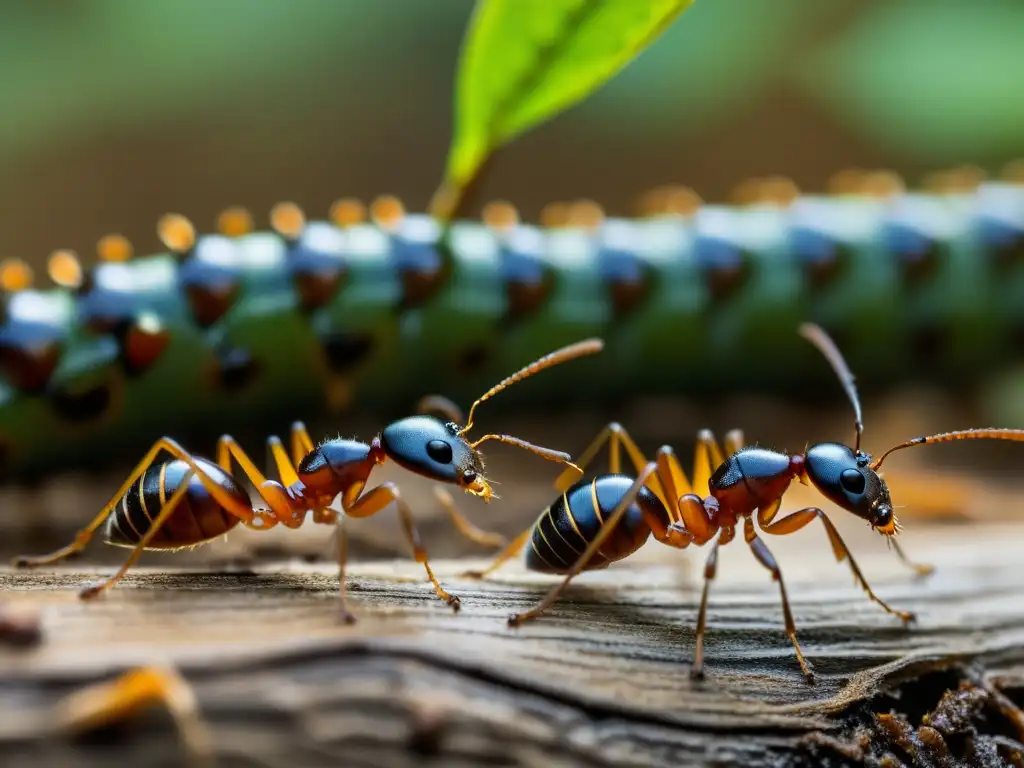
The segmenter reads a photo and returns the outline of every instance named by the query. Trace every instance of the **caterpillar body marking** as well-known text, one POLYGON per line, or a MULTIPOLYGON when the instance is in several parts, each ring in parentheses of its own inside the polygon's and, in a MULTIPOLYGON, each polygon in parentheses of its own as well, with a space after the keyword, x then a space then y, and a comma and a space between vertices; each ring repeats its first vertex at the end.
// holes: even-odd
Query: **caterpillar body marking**
POLYGON ((510 364, 581 336, 603 336, 609 364, 591 361, 551 374, 545 393, 509 393, 511 405, 615 400, 627 394, 716 394, 735 390, 780 391, 816 379, 811 358, 788 331, 804 319, 818 322, 840 340, 867 388, 940 375, 950 384, 968 384, 1018 356, 1024 345, 1024 185, 989 181, 965 193, 803 196, 781 205, 775 201, 669 210, 637 220, 551 216, 551 226, 533 226, 493 216, 485 223, 457 222, 445 230, 429 216, 405 213, 395 199, 378 200, 368 221, 354 202, 334 206, 330 221, 308 221, 294 205, 276 206, 267 233, 222 220, 220 233, 198 237, 183 217, 164 217, 159 228, 167 253, 128 260, 123 242, 105 241, 99 263, 75 277, 68 254, 51 259, 51 272, 61 287, 37 291, 10 277, 10 263, 0 278, 7 288, 0 330, 0 457, 4 477, 30 480, 62 468, 101 466, 130 455, 170 428, 185 439, 206 440, 228 430, 243 434, 357 405, 387 415, 401 410, 419 390, 445 391, 461 398, 510 364))

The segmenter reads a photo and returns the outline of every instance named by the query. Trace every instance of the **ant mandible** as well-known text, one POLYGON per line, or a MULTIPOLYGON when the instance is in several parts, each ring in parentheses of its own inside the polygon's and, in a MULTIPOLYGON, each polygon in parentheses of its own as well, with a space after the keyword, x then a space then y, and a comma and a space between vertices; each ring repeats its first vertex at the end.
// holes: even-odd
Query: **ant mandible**
MULTIPOLYGON (((601 569, 636 552, 652 533, 658 542, 681 549, 714 541, 707 557, 691 675, 696 678, 703 676, 703 648, 709 587, 716 574, 718 547, 732 542, 742 518, 743 536, 756 558, 779 584, 786 635, 792 640, 798 662, 808 682, 813 682, 813 671, 800 646, 781 571, 756 529, 775 536, 794 533, 817 519, 824 526, 837 562, 847 559, 854 578, 872 600, 907 624, 914 621, 914 614, 892 608, 873 592, 833 523, 822 509, 810 506, 777 519, 783 496, 793 479, 817 489, 827 499, 864 520, 889 540, 899 557, 920 575, 931 574, 932 566, 913 564, 893 538, 900 530, 887 486, 878 471, 890 453, 908 447, 946 441, 987 438, 1024 442, 1024 429, 972 429, 915 438, 888 450, 877 460, 859 448, 863 429, 861 408, 853 377, 835 344, 820 327, 805 323, 798 331, 822 352, 841 381, 855 412, 856 441, 853 448, 839 443, 819 443, 793 455, 744 444, 742 431, 733 430, 725 437, 726 459, 710 430, 699 433, 691 487, 671 446, 660 447, 655 460, 649 462, 620 424, 607 425, 577 460, 577 466, 567 468, 555 483, 562 495, 502 551, 486 570, 463 575, 481 579, 518 554, 529 543, 525 562, 527 569, 566 576, 532 609, 508 618, 512 627, 538 617, 555 602, 572 579, 584 570, 601 569), (582 471, 608 442, 610 474, 580 481, 582 471), (621 473, 621 454, 623 447, 638 473, 635 480, 621 473), (704 486, 711 494, 703 498, 692 491, 704 486)), ((440 488, 436 495, 451 513, 454 509, 451 497, 440 488)))
MULTIPOLYGON (((146 550, 173 550, 204 544, 241 524, 260 532, 279 525, 297 529, 311 511, 314 524, 338 524, 338 512, 329 507, 339 495, 345 516, 363 518, 374 515, 395 501, 405 534, 417 562, 422 563, 437 595, 457 611, 460 606, 458 598, 444 590, 431 570, 410 509, 395 483, 389 481, 365 490, 372 469, 390 459, 402 468, 437 481, 457 486, 488 503, 494 494, 484 475, 484 462, 478 446, 492 440, 519 447, 552 461, 573 466, 569 454, 538 446, 507 434, 487 434, 471 442, 465 436, 473 428, 475 408, 504 389, 547 368, 603 349, 602 340, 590 339, 566 346, 542 357, 501 381, 473 403, 464 426, 422 412, 390 423, 369 443, 340 438, 327 440, 314 447, 304 424, 296 422, 291 431, 291 457, 275 435, 267 441, 282 482, 267 480, 234 439, 224 434, 217 443, 217 463, 190 454, 169 436, 156 442, 103 510, 68 545, 45 556, 15 558, 14 567, 34 567, 54 563, 82 550, 106 519, 106 543, 134 550, 117 572, 103 582, 82 588, 80 598, 92 598, 116 584, 146 550), (233 458, 269 508, 256 510, 248 494, 231 475, 233 458), (170 457, 157 461, 162 452, 170 457)), ((353 621, 345 602, 346 538, 340 525, 340 600, 343 619, 353 621)), ((451 518, 460 532, 482 544, 488 537, 455 512, 451 518)), ((421 411, 430 404, 432 397, 421 402, 421 411)))

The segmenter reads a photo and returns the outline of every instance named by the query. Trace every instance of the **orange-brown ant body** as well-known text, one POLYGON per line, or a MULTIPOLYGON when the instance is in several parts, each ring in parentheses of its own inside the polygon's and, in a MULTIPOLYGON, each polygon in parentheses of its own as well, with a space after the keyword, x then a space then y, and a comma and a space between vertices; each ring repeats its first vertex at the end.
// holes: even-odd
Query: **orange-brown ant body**
MULTIPOLYGON (((370 443, 338 438, 314 446, 305 427, 299 422, 292 427, 290 456, 279 438, 272 436, 267 441, 282 481, 268 480, 232 437, 225 435, 218 442, 216 463, 194 456, 168 436, 157 441, 106 506, 67 546, 43 557, 17 557, 15 567, 32 567, 53 563, 82 550, 105 520, 107 543, 132 548, 132 553, 114 576, 80 591, 81 598, 93 597, 117 583, 146 549, 171 550, 201 545, 242 524, 253 530, 267 530, 278 525, 297 529, 311 512, 314 523, 337 524, 339 513, 329 507, 339 496, 343 513, 349 517, 370 517, 395 502, 415 559, 423 565, 438 596, 458 611, 459 599, 444 590, 432 572, 409 507, 393 481, 366 489, 372 469, 390 459, 405 469, 440 482, 456 485, 487 502, 494 496, 484 473, 484 462, 478 446, 487 441, 497 441, 523 448, 552 461, 571 465, 570 456, 503 434, 488 434, 471 442, 464 436, 472 427, 475 408, 508 386, 551 366, 602 350, 603 342, 593 338, 567 346, 544 356, 495 385, 474 403, 464 426, 422 412, 388 424, 370 443), (231 473, 234 459, 268 508, 259 510, 231 473), (170 457, 157 461, 163 452, 170 457)), ((453 520, 462 534, 481 543, 494 539, 453 511, 453 520)), ((352 617, 345 608, 344 577, 345 541, 342 527, 340 559, 342 614, 349 621, 352 617)), ((430 407, 431 398, 426 398, 420 410, 430 407)))
MULTIPOLYGON (((781 571, 757 530, 773 535, 792 534, 818 519, 825 528, 837 561, 847 560, 855 579, 873 601, 908 624, 914 620, 913 613, 893 609, 873 592, 828 515, 819 507, 809 507, 778 518, 783 497, 793 480, 811 485, 830 501, 865 520, 891 543, 899 557, 922 576, 931 572, 931 566, 912 564, 893 537, 900 531, 887 486, 878 471, 884 459, 894 450, 941 441, 985 438, 1024 441, 1024 430, 976 429, 920 437, 890 449, 876 461, 859 447, 863 428, 861 410, 853 378, 836 346, 820 327, 807 324, 799 331, 826 356, 842 383, 855 411, 856 441, 853 448, 839 443, 814 444, 801 454, 790 454, 744 445, 742 432, 734 431, 726 435, 726 457, 709 431, 699 433, 692 486, 670 446, 662 446, 653 462, 647 460, 623 428, 614 422, 604 429, 577 460, 555 483, 562 495, 529 528, 513 540, 485 571, 468 574, 482 579, 527 547, 526 566, 532 570, 566 575, 532 610, 509 617, 513 627, 539 616, 553 604, 572 579, 582 571, 603 568, 636 552, 652 534, 658 542, 680 549, 712 543, 705 565, 703 591, 696 631, 696 645, 691 674, 696 677, 703 675, 703 648, 709 587, 716 574, 718 548, 734 540, 739 526, 754 555, 779 584, 785 627, 804 675, 812 682, 814 673, 800 646, 781 571), (581 473, 607 442, 611 474, 580 481, 581 473), (621 473, 621 454, 624 447, 637 473, 635 479, 621 473), (694 492, 706 487, 710 493, 703 497, 694 492)), ((438 498, 454 513, 451 497, 439 489, 438 498)))

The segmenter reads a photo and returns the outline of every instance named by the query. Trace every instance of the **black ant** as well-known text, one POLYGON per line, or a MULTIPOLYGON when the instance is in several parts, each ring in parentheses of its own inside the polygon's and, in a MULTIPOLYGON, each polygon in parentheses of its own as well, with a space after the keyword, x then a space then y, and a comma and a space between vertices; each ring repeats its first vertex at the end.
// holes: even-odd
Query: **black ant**
MULTIPOLYGON (((861 407, 852 376, 836 346, 821 328, 805 323, 798 331, 824 354, 841 381, 855 412, 856 441, 853 448, 837 443, 819 443, 796 455, 745 445, 741 431, 733 430, 725 438, 726 458, 709 430, 699 433, 692 487, 671 447, 663 446, 649 463, 620 424, 606 426, 576 462, 578 466, 567 468, 555 483, 562 494, 531 527, 515 538, 485 571, 464 574, 481 579, 518 554, 529 543, 525 566, 531 570, 566 575, 532 610, 509 617, 509 625, 517 626, 544 613, 579 572, 603 568, 636 552, 652 533, 658 542, 681 549, 714 541, 707 558, 691 676, 703 676, 703 647, 709 586, 716 573, 718 547, 732 542, 741 519, 744 538, 758 560, 779 584, 785 627, 805 677, 813 682, 813 672, 800 647, 781 571, 756 529, 772 535, 792 534, 817 519, 824 526, 837 561, 847 560, 856 580, 874 602, 909 625, 915 618, 911 612, 896 610, 875 595, 829 517, 818 507, 809 507, 776 519, 785 493, 793 479, 811 485, 832 502, 863 519, 889 540, 899 557, 920 575, 932 573, 932 566, 912 564, 894 538, 900 530, 887 486, 878 471, 891 452, 914 446, 953 440, 991 438, 1024 442, 1024 429, 973 429, 916 438, 891 448, 877 460, 859 448, 863 429, 861 407), (578 479, 605 443, 609 443, 610 473, 587 481, 578 479), (635 480, 621 473, 620 450, 624 448, 638 474, 635 480), (711 494, 703 498, 693 492, 705 486, 711 494)), ((454 502, 440 489, 437 498, 451 510, 454 502)))
MULTIPOLYGON (((572 466, 570 455, 532 444, 507 434, 487 434, 471 442, 465 436, 473 428, 475 408, 502 390, 546 368, 602 350, 603 341, 590 338, 547 354, 498 383, 474 402, 464 426, 422 412, 390 423, 369 444, 349 439, 329 439, 314 447, 303 423, 292 425, 290 457, 276 435, 267 440, 282 482, 267 479, 232 437, 224 434, 217 443, 217 463, 192 455, 168 436, 157 441, 100 513, 65 547, 42 557, 16 557, 14 567, 32 567, 54 563, 83 549, 106 519, 106 543, 132 548, 132 554, 112 577, 81 589, 80 598, 93 598, 119 581, 145 550, 173 550, 200 545, 222 535, 241 523, 254 530, 267 530, 277 525, 298 529, 311 511, 314 524, 337 524, 338 512, 329 507, 340 495, 342 512, 348 517, 363 518, 375 515, 394 501, 416 561, 422 563, 437 595, 458 611, 459 599, 444 590, 432 572, 409 506, 394 483, 387 482, 365 490, 372 469, 390 459, 405 469, 440 482, 455 485, 488 503, 494 494, 484 475, 484 462, 478 446, 491 440, 519 447, 552 461, 572 466), (231 473, 233 458, 269 509, 258 509, 231 473), (171 455, 158 462, 161 452, 171 455)), ((492 535, 480 531, 453 510, 452 518, 460 532, 482 544, 492 535)), ((340 593, 343 618, 353 620, 345 608, 344 571, 347 542, 340 525, 340 593)), ((420 409, 431 404, 427 397, 420 409)))

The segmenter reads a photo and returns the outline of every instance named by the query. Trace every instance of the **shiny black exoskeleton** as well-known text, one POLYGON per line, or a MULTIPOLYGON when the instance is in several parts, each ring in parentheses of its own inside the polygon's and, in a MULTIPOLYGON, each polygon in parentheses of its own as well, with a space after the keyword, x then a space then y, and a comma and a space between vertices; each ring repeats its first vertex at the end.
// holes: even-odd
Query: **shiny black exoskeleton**
MULTIPOLYGON (((277 436, 267 439, 281 481, 266 478, 231 435, 223 435, 218 442, 216 463, 191 454, 168 436, 157 441, 103 510, 66 546, 44 557, 19 557, 16 566, 27 567, 51 564, 83 549, 105 520, 108 543, 131 547, 133 552, 114 576, 82 590, 81 597, 93 597, 116 583, 145 550, 189 547, 204 543, 241 524, 258 531, 280 526, 299 528, 311 512, 313 522, 334 525, 339 518, 332 505, 340 496, 341 510, 347 517, 369 517, 394 504, 415 559, 423 565, 437 595, 458 611, 459 599, 443 589, 430 568, 409 507, 395 482, 387 482, 367 488, 372 469, 390 459, 405 469, 438 482, 455 485, 487 502, 494 495, 485 477, 480 445, 489 441, 503 442, 532 452, 544 458, 572 466, 569 455, 502 434, 487 434, 471 442, 466 436, 472 427, 475 408, 506 388, 546 368, 603 349, 602 340, 592 339, 572 344, 544 356, 504 379, 475 401, 464 421, 456 405, 440 397, 427 398, 447 412, 445 419, 422 412, 387 425, 370 443, 338 438, 314 445, 303 423, 293 424, 290 456, 277 436), (231 474, 237 463, 267 508, 258 508, 231 474)), ((455 513, 452 520, 463 534, 480 543, 489 538, 455 513)), ((342 611, 347 620, 352 618, 344 608, 344 545, 340 547, 342 611)))
MULTIPOLYGON (((529 569, 549 573, 566 573, 576 562, 633 485, 633 478, 618 473, 576 483, 545 509, 536 521, 526 556, 526 564, 529 569)), ((646 542, 653 528, 663 530, 671 523, 665 507, 655 494, 645 487, 629 505, 625 514, 598 553, 586 565, 587 570, 601 569, 632 554, 646 542)))
POLYGON ((781 571, 761 535, 790 535, 818 520, 825 529, 836 560, 846 560, 856 581, 876 604, 909 624, 914 614, 894 609, 873 592, 840 535, 824 510, 814 505, 780 516, 782 500, 794 479, 812 486, 833 503, 861 518, 888 538, 895 553, 920 575, 931 573, 931 566, 912 564, 894 539, 899 530, 888 488, 877 470, 891 451, 946 440, 989 438, 1024 441, 1024 430, 976 429, 917 438, 893 448, 876 461, 859 447, 863 427, 861 410, 852 375, 831 339, 818 326, 804 325, 799 332, 824 354, 843 384, 855 412, 856 440, 854 447, 832 442, 815 444, 801 454, 789 454, 756 446, 744 446, 742 434, 735 430, 726 437, 724 454, 710 431, 699 434, 692 486, 670 446, 661 447, 654 462, 646 459, 619 423, 609 424, 578 458, 579 467, 587 467, 605 444, 609 444, 611 473, 583 483, 564 472, 556 485, 567 490, 484 571, 471 574, 484 577, 529 544, 525 565, 533 570, 566 574, 566 578, 531 610, 511 616, 508 622, 515 626, 543 614, 577 573, 607 566, 639 549, 652 533, 660 543, 679 548, 711 544, 704 571, 705 582, 696 631, 697 645, 691 673, 700 677, 703 667, 702 645, 706 621, 708 588, 717 571, 717 547, 733 542, 739 529, 755 557, 770 573, 779 586, 786 629, 805 677, 813 679, 812 669, 800 647, 781 571), (632 482, 619 472, 623 448, 638 474, 632 482))

